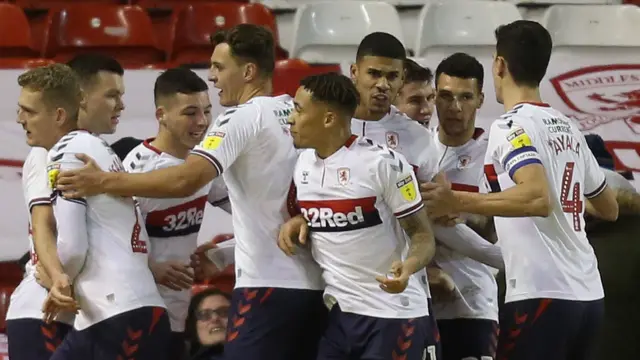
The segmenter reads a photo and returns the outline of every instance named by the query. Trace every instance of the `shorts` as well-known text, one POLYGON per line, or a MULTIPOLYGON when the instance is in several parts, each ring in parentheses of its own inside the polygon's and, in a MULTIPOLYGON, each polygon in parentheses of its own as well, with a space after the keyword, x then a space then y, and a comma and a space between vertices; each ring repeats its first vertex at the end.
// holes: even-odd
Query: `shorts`
POLYGON ((442 360, 442 347, 441 336, 437 322, 435 316, 433 309, 432 303, 432 299, 428 297, 428 305, 429 315, 432 331, 428 335, 426 343, 427 357, 424 358, 427 360, 442 360))
POLYGON ((71 331, 53 355, 50 360, 128 360, 132 359, 141 360, 170 360, 168 356, 171 334, 169 320, 166 309, 158 307, 144 307, 116 315, 93 325, 85 329, 71 331))
POLYGON ((498 359, 513 360, 586 360, 595 359, 601 326, 604 320, 604 300, 588 301, 576 301, 553 299, 528 299, 504 304, 500 310, 500 332, 498 346, 498 359))
POLYGON ((457 319, 438 320, 438 326, 440 331, 442 348, 442 360, 460 360, 467 359, 490 360, 495 359, 498 340, 499 326, 496 321, 485 319, 471 319, 459 318, 457 319))
POLYGON ((72 328, 70 325, 58 322, 54 322, 48 324, 41 320, 30 318, 14 319, 6 321, 8 344, 8 354, 10 359, 20 359, 49 360, 67 334, 72 328))
POLYGON ((326 327, 328 312, 323 300, 323 291, 296 289, 272 288, 237 288, 233 290, 227 330, 227 341, 224 348, 224 360, 315 360, 319 340, 326 327))
POLYGON ((329 324, 320 343, 317 360, 380 360, 395 359, 412 360, 435 359, 435 354, 430 353, 426 342, 433 332, 432 323, 429 316, 407 319, 378 318, 340 311, 339 304, 335 304, 329 314, 329 324))

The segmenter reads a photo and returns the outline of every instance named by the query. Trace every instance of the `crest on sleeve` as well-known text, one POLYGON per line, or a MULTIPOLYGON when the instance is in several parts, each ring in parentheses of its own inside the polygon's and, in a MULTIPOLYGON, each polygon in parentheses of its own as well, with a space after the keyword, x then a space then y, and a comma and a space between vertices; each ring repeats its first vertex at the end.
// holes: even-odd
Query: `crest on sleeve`
POLYGON ((397 182, 396 185, 404 199, 409 202, 416 200, 417 192, 414 183, 413 179, 413 175, 410 175, 405 178, 397 182))
POLYGON ((509 141, 514 148, 514 149, 518 149, 527 146, 532 146, 531 140, 522 128, 518 128, 507 135, 507 141, 509 141))
POLYGON ((386 132, 385 136, 386 140, 386 143, 389 148, 394 149, 398 146, 399 138, 397 133, 395 132, 386 132))
POLYGON ((60 164, 58 163, 54 163, 47 166, 47 174, 48 182, 49 186, 52 190, 55 189, 56 184, 60 171, 60 164))
POLYGON ((350 177, 350 169, 345 167, 337 169, 338 181, 340 185, 345 186, 348 184, 350 177))
POLYGON ((226 134, 224 132, 216 131, 215 131, 208 134, 207 135, 203 141, 203 143, 202 147, 207 150, 216 150, 221 144, 226 134))

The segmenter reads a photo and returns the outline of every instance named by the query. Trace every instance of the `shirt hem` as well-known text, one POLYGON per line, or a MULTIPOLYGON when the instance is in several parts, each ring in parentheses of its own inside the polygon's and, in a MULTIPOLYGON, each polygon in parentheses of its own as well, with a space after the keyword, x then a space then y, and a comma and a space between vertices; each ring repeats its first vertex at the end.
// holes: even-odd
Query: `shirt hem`
POLYGON ((309 284, 309 282, 301 281, 282 280, 264 279, 258 280, 251 279, 245 280, 237 281, 234 289, 243 288, 280 288, 289 289, 312 290, 324 291, 324 286, 320 284, 309 284))
POLYGON ((591 301, 600 300, 605 297, 604 293, 600 293, 596 295, 588 296, 576 296, 575 294, 569 293, 550 291, 542 291, 540 292, 530 293, 509 295, 505 296, 505 303, 527 300, 534 299, 539 299, 544 298, 561 300, 576 301, 591 301))

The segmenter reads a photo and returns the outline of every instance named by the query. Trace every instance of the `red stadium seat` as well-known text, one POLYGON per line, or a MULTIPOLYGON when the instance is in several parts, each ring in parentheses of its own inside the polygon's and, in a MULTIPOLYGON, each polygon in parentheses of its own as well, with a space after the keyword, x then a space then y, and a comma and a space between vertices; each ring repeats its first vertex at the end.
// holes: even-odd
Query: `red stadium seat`
POLYGON ((312 75, 330 72, 341 72, 340 65, 311 65, 299 59, 287 59, 285 60, 281 60, 276 63, 273 80, 274 95, 288 94, 294 97, 296 91, 300 85, 300 81, 306 77, 312 75))
MULTIPOLYGON (((264 26, 271 30, 275 39, 279 38, 275 18, 268 8, 260 4, 243 4, 228 2, 223 3, 197 4, 188 6, 178 12, 175 29, 175 37, 173 42, 171 60, 180 63, 208 63, 211 55, 210 35, 217 30, 226 29, 241 23, 251 23, 264 26)), ((286 52, 278 47, 278 57, 286 57, 286 52)))
MULTIPOLYGON (((231 293, 235 285, 235 270, 234 265, 229 265, 229 266, 213 277, 209 279, 205 279, 202 284, 194 285, 193 291, 200 291, 204 288, 212 286, 222 291, 227 293, 231 293)), ((212 239, 212 242, 216 244, 229 240, 233 238, 233 234, 219 234, 212 239)))
POLYGON ((0 58, 27 58, 40 56, 33 47, 28 19, 20 7, 6 3, 0 3, 0 35, 0 58))
POLYGON ((20 6, 24 8, 37 9, 50 9, 62 7, 67 6, 70 4, 89 3, 96 3, 109 4, 120 5, 128 2, 127 1, 117 0, 16 0, 15 3, 20 6))
POLYGON ((0 69, 29 69, 48 65, 54 63, 54 61, 50 59, 37 58, 33 59, 11 58, 0 58, 0 69))
POLYGON ((46 41, 45 50, 46 57, 52 57, 57 61, 66 61, 78 53, 89 52, 100 52, 108 54, 114 57, 126 66, 139 66, 147 64, 161 62, 165 60, 164 54, 158 47, 152 28, 150 19, 145 10, 137 6, 119 6, 95 4, 79 4, 54 11, 52 15, 49 33, 46 41))
POLYGON ((208 3, 225 2, 248 3, 250 0, 190 0, 188 1, 182 0, 133 0, 132 3, 146 8, 173 8, 185 5, 185 3, 191 4, 196 3, 208 3))
POLYGON ((6 316, 9 306, 10 298, 12 293, 15 289, 15 286, 0 285, 0 333, 6 333, 6 321, 5 323, 6 316))

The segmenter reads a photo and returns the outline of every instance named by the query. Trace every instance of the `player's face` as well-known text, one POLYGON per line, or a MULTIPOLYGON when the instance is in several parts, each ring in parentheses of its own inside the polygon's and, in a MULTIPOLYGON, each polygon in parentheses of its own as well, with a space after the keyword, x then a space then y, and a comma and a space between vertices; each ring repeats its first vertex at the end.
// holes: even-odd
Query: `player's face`
POLYGON ((365 56, 351 67, 351 77, 361 97, 361 105, 366 107, 369 112, 373 114, 383 114, 389 112, 390 108, 403 84, 404 78, 403 60, 372 56, 365 56))
POLYGON ((498 57, 494 54, 494 59, 492 68, 492 72, 494 83, 494 87, 496 99, 497 103, 503 104, 502 87, 502 80, 504 76, 507 71, 506 64, 503 58, 498 57))
POLYGON ((230 304, 226 298, 220 295, 211 295, 202 300, 197 311, 196 316, 197 320, 196 327, 198 338, 200 342, 203 346, 210 346, 224 343, 226 335, 227 323, 227 315, 230 304))
POLYGON ((121 114, 124 109, 123 96, 125 91, 124 86, 123 77, 115 73, 104 71, 99 71, 92 84, 85 89, 86 98, 81 107, 81 111, 79 117, 79 126, 97 134, 111 134, 115 133, 121 114))
POLYGON ((188 94, 177 93, 172 99, 168 99, 165 105, 158 108, 157 113, 160 124, 169 131, 173 138, 186 148, 190 149, 201 142, 211 121, 211 104, 207 90, 200 93, 188 94))
POLYGON ((49 148, 57 142, 56 136, 57 132, 56 127, 56 121, 64 114, 64 109, 57 109, 46 106, 41 92, 30 90, 22 87, 18 102, 17 121, 22 126, 26 133, 27 144, 30 146, 36 146, 49 148))
POLYGON ((290 115, 288 121, 291 126, 290 129, 294 142, 295 148, 313 148, 313 144, 317 143, 317 139, 322 136, 324 125, 326 118, 326 111, 325 107, 313 101, 312 94, 303 87, 299 87, 294 98, 294 109, 290 115))
POLYGON ((474 78, 466 79, 450 76, 446 74, 441 74, 437 80, 436 107, 440 130, 451 136, 458 136, 466 133, 471 128, 475 127, 475 118, 477 110, 481 107, 484 97, 478 87, 478 81, 474 78))
POLYGON ((232 56, 230 47, 226 43, 222 43, 215 46, 211 59, 211 65, 209 75, 209 80, 214 83, 214 87, 219 90, 219 101, 221 106, 229 107, 238 105, 241 97, 245 82, 245 77, 246 65, 241 64, 232 56))
POLYGON ((435 92, 431 84, 427 82, 423 82, 415 81, 416 82, 405 83, 399 93, 395 103, 399 110, 404 113, 412 119, 417 121, 425 126, 427 126, 432 116, 435 104, 435 92))

